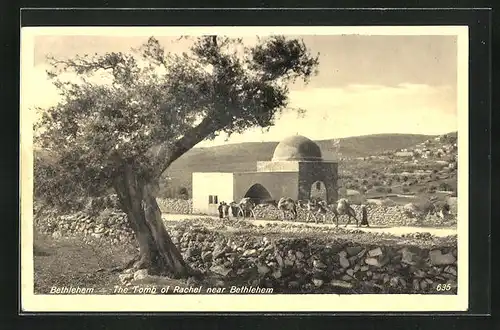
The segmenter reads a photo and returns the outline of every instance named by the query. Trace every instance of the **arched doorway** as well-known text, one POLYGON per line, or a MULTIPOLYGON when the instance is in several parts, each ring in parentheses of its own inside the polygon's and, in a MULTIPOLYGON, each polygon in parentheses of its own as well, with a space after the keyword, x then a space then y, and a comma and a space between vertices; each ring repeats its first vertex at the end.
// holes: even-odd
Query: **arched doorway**
POLYGON ((323 181, 316 181, 312 184, 310 192, 310 199, 320 199, 324 201, 327 201, 327 194, 326 187, 323 181))
POLYGON ((256 183, 249 188, 244 197, 248 197, 252 199, 256 204, 259 204, 264 201, 268 201, 272 199, 272 197, 268 190, 265 187, 258 183, 256 183))

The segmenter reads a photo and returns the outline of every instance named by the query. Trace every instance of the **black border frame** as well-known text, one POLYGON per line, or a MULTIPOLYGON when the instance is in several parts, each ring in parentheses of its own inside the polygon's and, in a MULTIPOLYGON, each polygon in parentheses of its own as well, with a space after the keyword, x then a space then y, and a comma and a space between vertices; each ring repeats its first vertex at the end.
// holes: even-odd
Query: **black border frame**
MULTIPOLYGON (((469 311, 465 313, 446 312, 416 313, 365 313, 361 312, 345 313, 215 313, 84 313, 31 313, 23 312, 24 315, 120 315, 130 321, 132 315, 150 316, 157 315, 168 315, 170 320, 174 321, 180 317, 208 315, 228 316, 243 315, 270 317, 279 315, 302 316, 345 316, 362 315, 371 317, 376 315, 393 316, 399 315, 412 316, 426 315, 431 316, 484 315, 490 313, 490 302, 491 282, 490 273, 491 171, 490 158, 491 140, 490 136, 491 122, 491 36, 492 22, 491 11, 487 9, 314 9, 307 8, 281 9, 194 9, 185 10, 177 8, 148 10, 144 9, 122 10, 100 8, 98 9, 39 9, 23 9, 19 17, 21 26, 128 26, 151 26, 170 25, 185 26, 189 25, 204 26, 217 25, 221 26, 242 25, 250 26, 265 25, 379 25, 469 25, 469 31, 469 176, 469 197, 470 201, 469 214, 469 274, 469 311)), ((18 311, 20 313, 20 282, 17 287, 18 311)), ((19 99, 19 86, 15 92, 17 104, 19 99)), ((19 60, 19 38, 16 47, 19 60)), ((18 67, 13 78, 19 78, 18 67)), ((271 318, 279 326, 281 321, 271 318)))

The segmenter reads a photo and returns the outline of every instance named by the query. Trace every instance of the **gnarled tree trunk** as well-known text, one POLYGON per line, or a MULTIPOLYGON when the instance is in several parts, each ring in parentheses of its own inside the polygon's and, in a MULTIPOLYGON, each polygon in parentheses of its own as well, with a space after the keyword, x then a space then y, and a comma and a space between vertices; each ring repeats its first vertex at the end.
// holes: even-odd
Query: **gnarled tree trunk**
POLYGON ((139 269, 147 269, 154 273, 168 275, 175 277, 187 277, 191 272, 191 270, 182 258, 182 256, 167 232, 161 218, 161 212, 156 201, 156 184, 144 181, 134 173, 131 167, 126 165, 120 176, 116 178, 114 186, 121 204, 122 209, 127 215, 130 224, 135 234, 139 244, 139 260, 134 264, 134 268, 139 269))

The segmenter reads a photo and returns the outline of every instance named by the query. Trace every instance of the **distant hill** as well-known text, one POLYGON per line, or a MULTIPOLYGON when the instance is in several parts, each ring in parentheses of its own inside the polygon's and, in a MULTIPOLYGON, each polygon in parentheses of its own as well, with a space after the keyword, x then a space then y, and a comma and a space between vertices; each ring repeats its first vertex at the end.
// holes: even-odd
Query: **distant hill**
MULTIPOLYGON (((267 161, 271 159, 278 142, 247 142, 249 143, 230 144, 204 148, 193 148, 173 163, 164 175, 170 178, 167 186, 175 191, 180 187, 186 187, 190 192, 192 172, 209 172, 220 171, 224 172, 255 171, 257 161, 267 161)), ((349 137, 340 139, 339 156, 343 158, 350 158, 372 156, 386 152, 412 147, 436 136, 416 134, 377 134, 363 136, 349 137)), ((336 153, 333 139, 315 141, 320 147, 325 158, 336 153)), ((35 157, 47 160, 51 158, 45 150, 35 150, 35 157)), ((456 136, 456 132, 446 135, 456 136)))
MULTIPOLYGON (((232 144, 205 148, 193 148, 172 164, 165 174, 172 179, 172 185, 177 185, 191 187, 191 172, 205 172, 220 171, 224 172, 255 171, 257 161, 267 161, 271 159, 278 142, 250 142, 246 143, 232 144)), ((387 151, 411 147, 434 136, 414 134, 377 134, 371 135, 341 138, 339 149, 341 156, 346 158, 376 155, 387 151)), ((333 139, 315 141, 320 147, 324 156, 335 154, 333 139)))

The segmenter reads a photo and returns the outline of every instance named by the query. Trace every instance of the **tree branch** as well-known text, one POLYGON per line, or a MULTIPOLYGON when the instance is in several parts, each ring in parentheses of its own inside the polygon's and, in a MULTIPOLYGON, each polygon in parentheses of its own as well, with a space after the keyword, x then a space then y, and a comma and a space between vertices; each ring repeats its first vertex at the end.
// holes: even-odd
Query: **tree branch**
POLYGON ((185 153, 212 133, 222 129, 229 124, 230 118, 226 120, 216 120, 211 116, 206 116, 201 122, 186 133, 183 137, 176 141, 173 145, 166 142, 159 147, 157 152, 156 152, 154 164, 156 165, 154 169, 154 177, 158 178, 171 164, 185 153))

